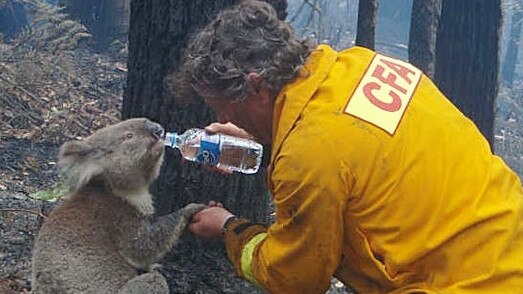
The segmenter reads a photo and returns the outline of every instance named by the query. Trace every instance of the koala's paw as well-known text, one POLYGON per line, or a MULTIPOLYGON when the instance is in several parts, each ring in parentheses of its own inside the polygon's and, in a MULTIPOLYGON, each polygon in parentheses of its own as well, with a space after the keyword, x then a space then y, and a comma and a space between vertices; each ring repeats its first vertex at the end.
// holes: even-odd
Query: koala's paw
POLYGON ((208 207, 207 205, 202 204, 190 203, 180 210, 182 210, 182 212, 183 216, 188 219, 189 219, 196 213, 208 207))

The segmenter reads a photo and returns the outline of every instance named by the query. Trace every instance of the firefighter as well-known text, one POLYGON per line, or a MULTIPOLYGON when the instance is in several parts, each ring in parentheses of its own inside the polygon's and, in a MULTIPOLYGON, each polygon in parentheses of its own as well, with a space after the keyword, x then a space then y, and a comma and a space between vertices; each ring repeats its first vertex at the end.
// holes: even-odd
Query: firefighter
POLYGON ((189 228, 192 233, 205 238, 223 238, 228 257, 240 276, 272 293, 325 293, 333 276, 360 293, 523 293, 523 191, 519 177, 497 156, 493 155, 488 143, 474 124, 455 107, 420 70, 409 64, 363 48, 355 47, 339 52, 325 45, 314 46, 293 36, 291 26, 277 19, 275 11, 265 2, 244 1, 222 12, 190 41, 173 86, 181 97, 202 97, 217 115, 219 121, 206 127, 209 132, 220 132, 247 138, 252 136, 262 143, 272 145, 268 184, 276 207, 276 221, 268 227, 234 215, 217 202, 195 215, 189 228))

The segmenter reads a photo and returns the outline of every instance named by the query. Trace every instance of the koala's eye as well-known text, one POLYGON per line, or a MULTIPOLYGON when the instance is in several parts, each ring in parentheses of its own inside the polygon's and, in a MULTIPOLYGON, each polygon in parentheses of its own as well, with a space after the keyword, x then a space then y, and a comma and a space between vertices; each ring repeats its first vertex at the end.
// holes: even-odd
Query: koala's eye
POLYGON ((132 132, 128 132, 125 134, 125 138, 128 139, 129 139, 133 138, 134 134, 132 132))

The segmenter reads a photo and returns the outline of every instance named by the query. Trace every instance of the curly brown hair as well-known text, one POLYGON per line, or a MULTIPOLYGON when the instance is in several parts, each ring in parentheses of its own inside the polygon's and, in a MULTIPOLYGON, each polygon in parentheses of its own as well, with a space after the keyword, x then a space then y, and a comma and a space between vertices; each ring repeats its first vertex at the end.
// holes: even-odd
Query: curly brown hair
POLYGON ((250 73, 258 73, 267 83, 275 96, 287 82, 294 80, 313 48, 313 44, 307 40, 299 40, 294 37, 292 27, 284 21, 279 20, 274 9, 267 2, 252 0, 247 0, 221 11, 214 20, 206 26, 190 40, 181 62, 181 66, 168 83, 178 97, 191 98, 197 96, 225 98, 231 101, 241 102, 249 94, 246 76, 250 73))

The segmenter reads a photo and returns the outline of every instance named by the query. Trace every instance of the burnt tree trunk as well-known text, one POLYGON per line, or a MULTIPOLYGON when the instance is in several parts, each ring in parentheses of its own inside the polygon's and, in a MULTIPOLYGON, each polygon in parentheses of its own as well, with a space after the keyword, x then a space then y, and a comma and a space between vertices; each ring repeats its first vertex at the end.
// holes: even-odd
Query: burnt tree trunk
POLYGON ((91 32, 94 37, 98 49, 104 51, 108 49, 111 43, 115 40, 119 40, 122 44, 125 43, 128 31, 130 10, 130 0, 59 0, 59 5, 64 6, 66 12, 75 18, 80 20, 83 25, 91 32))
POLYGON ((507 47, 505 56, 503 62, 503 66, 501 74, 502 81, 511 87, 513 83, 516 65, 517 65, 521 33, 521 29, 523 18, 523 8, 518 5, 514 7, 515 10, 511 18, 510 30, 510 34, 507 47))
POLYGON ((438 27, 440 17, 442 0, 414 0, 412 6, 411 23, 410 30, 408 52, 409 50, 409 61, 420 69, 428 76, 432 78, 434 77, 434 67, 436 55, 436 34, 438 27))
POLYGON ((355 43, 356 45, 368 48, 374 50, 375 46, 375 37, 376 15, 378 4, 377 0, 359 0, 358 13, 357 34, 355 43))
POLYGON ((0 44, 2 41, 2 37, 8 40, 14 38, 17 34, 21 32, 23 28, 28 22, 28 16, 24 2, 12 0, 7 1, 0 1, 0 44))
POLYGON ((102 0, 99 5, 100 5, 98 12, 98 20, 96 24, 94 34, 97 41, 98 48, 101 50, 106 50, 114 40, 120 40, 123 44, 126 40, 129 26, 130 8, 130 0, 102 0))
POLYGON ((59 0, 57 5, 65 7, 64 11, 66 12, 74 18, 80 20, 83 25, 91 32, 94 32, 97 24, 97 19, 101 0, 59 0))
MULTIPOLYGON (((164 85, 164 78, 178 67, 180 58, 190 35, 207 23, 223 8, 237 2, 233 0, 210 1, 198 0, 192 1, 170 0, 132 0, 129 39, 128 78, 124 97, 122 114, 123 118, 144 116, 157 121, 170 131, 180 132, 192 127, 203 127, 215 120, 215 116, 210 109, 201 102, 190 105, 183 105, 176 96, 168 91, 164 85)), ((269 203, 266 181, 266 171, 264 167, 256 175, 237 175, 225 176, 206 171, 192 162, 182 162, 180 155, 176 150, 166 150, 165 162, 161 174, 152 191, 156 195, 155 205, 159 214, 168 213, 191 202, 206 203, 210 200, 221 201, 232 213, 265 223, 269 203)), ((187 236, 176 248, 175 253, 163 262, 165 266, 161 273, 167 276, 172 293, 222 293, 227 292, 238 293, 255 291, 253 287, 235 277, 223 251, 223 244, 204 241, 187 236)), ((286 1, 272 1, 279 12, 279 17, 285 17, 286 1)), ((264 154, 268 155, 269 148, 264 148, 264 154)))
POLYGON ((474 121, 493 147, 494 103, 498 88, 498 70, 499 66, 498 57, 499 35, 501 20, 501 11, 500 0, 457 1, 453 0, 443 0, 440 24, 437 35, 435 79, 437 85, 456 106, 474 121))

